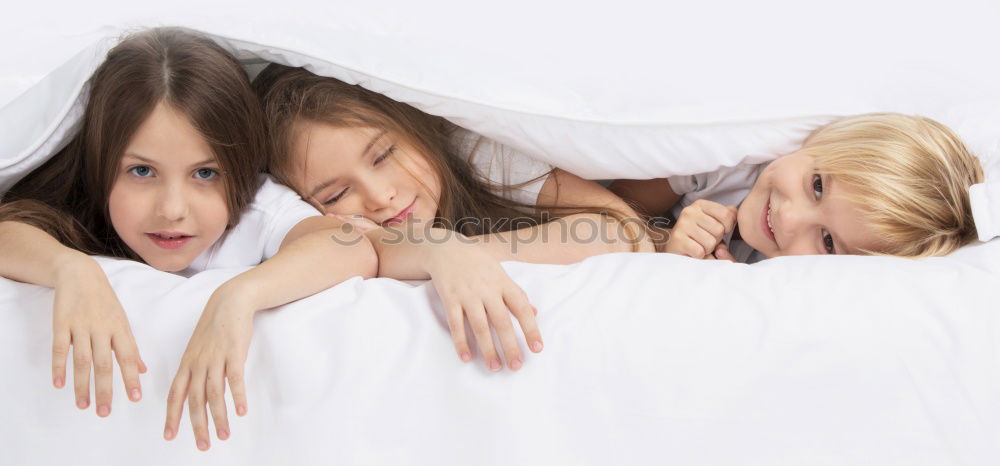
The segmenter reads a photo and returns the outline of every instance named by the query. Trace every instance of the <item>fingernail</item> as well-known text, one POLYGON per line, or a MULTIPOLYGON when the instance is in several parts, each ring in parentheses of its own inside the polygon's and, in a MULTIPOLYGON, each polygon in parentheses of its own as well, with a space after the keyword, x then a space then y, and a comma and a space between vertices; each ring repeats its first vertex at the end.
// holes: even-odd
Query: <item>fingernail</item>
POLYGON ((516 371, 520 369, 522 367, 522 363, 520 359, 514 359, 510 361, 509 362, 509 367, 512 371, 516 371))
POLYGON ((495 359, 490 362, 490 366, 489 367, 491 371, 498 371, 501 369, 501 365, 499 361, 495 359))
POLYGON ((141 398, 141 393, 139 388, 133 388, 131 391, 131 400, 134 401, 139 401, 141 398))
POLYGON ((61 377, 56 377, 53 382, 56 389, 57 388, 62 388, 63 386, 63 378, 61 377))
POLYGON ((229 433, 227 430, 221 428, 217 430, 217 434, 220 439, 224 440, 228 439, 229 433))
POLYGON ((172 440, 173 436, 173 432, 169 427, 164 429, 164 433, 163 433, 165 441, 166 440, 172 440))
POLYGON ((103 405, 103 404, 98 406, 97 411, 98 416, 103 417, 104 417, 108 416, 110 412, 110 408, 106 405, 103 405))
POLYGON ((531 348, 533 352, 538 352, 542 351, 543 347, 543 345, 541 341, 536 341, 531 344, 531 348))
POLYGON ((237 415, 242 416, 246 414, 247 410, 246 406, 240 403, 237 407, 237 415))
POLYGON ((207 442, 203 440, 198 440, 197 443, 197 447, 198 449, 203 451, 207 450, 209 446, 207 442))
POLYGON ((462 352, 460 356, 460 357, 463 362, 467 362, 471 360, 471 355, 467 352, 462 352))
POLYGON ((79 397, 77 400, 77 407, 81 409, 85 409, 87 408, 89 404, 89 400, 88 399, 83 397, 79 397))

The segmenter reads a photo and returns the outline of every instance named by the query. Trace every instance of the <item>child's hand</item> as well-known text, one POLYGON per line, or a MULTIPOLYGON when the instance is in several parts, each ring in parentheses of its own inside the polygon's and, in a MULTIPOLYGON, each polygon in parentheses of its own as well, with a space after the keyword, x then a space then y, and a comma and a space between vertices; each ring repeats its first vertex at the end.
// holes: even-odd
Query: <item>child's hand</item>
POLYGON ((540 352, 543 346, 541 337, 535 318, 536 311, 521 288, 511 279, 495 259, 476 245, 451 242, 444 244, 434 244, 427 258, 427 269, 443 302, 450 330, 456 350, 463 362, 471 361, 471 353, 466 335, 464 321, 468 319, 478 346, 485 358, 489 369, 497 372, 502 366, 493 343, 490 326, 495 329, 503 350, 509 369, 518 370, 522 365, 522 358, 510 317, 512 313, 518 320, 529 348, 536 353, 540 352))
POLYGON ((227 283, 217 289, 208 302, 184 354, 168 395, 166 424, 164 431, 164 439, 171 440, 176 436, 186 398, 197 447, 201 450, 206 450, 211 446, 205 404, 209 404, 217 434, 219 440, 226 440, 230 434, 224 396, 227 378, 237 414, 245 416, 247 409, 243 372, 253 328, 253 316, 255 311, 247 294, 235 288, 227 287, 227 283))
MULTIPOLYGON (((736 223, 736 206, 725 206, 708 200, 697 200, 689 206, 683 209, 664 248, 664 252, 684 255, 699 259, 713 258, 713 254, 725 234, 733 229, 736 223)), ((731 258, 727 249, 725 255, 731 258)))
POLYGON ((100 417, 108 416, 111 410, 113 375, 112 351, 118 362, 127 394, 132 401, 139 401, 141 397, 139 374, 148 370, 141 358, 124 311, 103 270, 92 258, 84 257, 81 261, 65 265, 56 280, 53 319, 52 377, 55 388, 64 387, 68 351, 73 345, 74 387, 77 408, 86 409, 90 402, 90 371, 93 364, 96 411, 100 417))

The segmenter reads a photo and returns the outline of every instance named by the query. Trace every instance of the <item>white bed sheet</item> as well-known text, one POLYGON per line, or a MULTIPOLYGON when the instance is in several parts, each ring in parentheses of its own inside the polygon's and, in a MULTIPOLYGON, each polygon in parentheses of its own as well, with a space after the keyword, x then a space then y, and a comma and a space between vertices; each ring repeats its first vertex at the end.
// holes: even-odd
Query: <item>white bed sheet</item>
POLYGON ((621 254, 598 256, 574 266, 504 265, 535 304, 546 345, 542 354, 528 356, 521 372, 488 373, 479 359, 463 365, 455 355, 431 285, 410 286, 390 279, 350 280, 323 293, 257 316, 248 365, 249 415, 232 421, 232 438, 203 453, 196 450, 186 415, 177 441, 162 441, 166 393, 198 315, 213 288, 240 270, 209 271, 186 280, 133 262, 108 260, 103 263, 128 314, 149 373, 143 377, 144 399, 136 405, 126 400, 116 379, 114 409, 108 420, 74 408, 72 390, 51 388, 49 362, 52 293, 44 288, 0 280, 0 370, 6 380, 0 393, 0 464, 127 464, 506 464, 891 465, 994 465, 1000 463, 1000 326, 997 312, 1000 242, 966 248, 950 258, 919 260, 849 257, 782 257, 752 266, 696 260, 671 255, 621 254))

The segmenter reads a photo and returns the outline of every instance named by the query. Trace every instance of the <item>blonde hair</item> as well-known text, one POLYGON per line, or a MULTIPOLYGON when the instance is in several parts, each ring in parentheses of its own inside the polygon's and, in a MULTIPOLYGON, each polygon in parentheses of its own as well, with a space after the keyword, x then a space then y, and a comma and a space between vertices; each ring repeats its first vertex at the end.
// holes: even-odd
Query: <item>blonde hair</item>
POLYGON ((832 176, 851 192, 845 196, 859 207, 866 220, 880 240, 878 248, 864 253, 911 257, 920 257, 945 255, 975 240, 977 236, 968 191, 971 185, 982 182, 984 175, 978 159, 972 155, 955 133, 945 126, 929 118, 891 113, 874 113, 843 118, 818 129, 807 138, 800 152, 814 157, 818 173, 832 176))

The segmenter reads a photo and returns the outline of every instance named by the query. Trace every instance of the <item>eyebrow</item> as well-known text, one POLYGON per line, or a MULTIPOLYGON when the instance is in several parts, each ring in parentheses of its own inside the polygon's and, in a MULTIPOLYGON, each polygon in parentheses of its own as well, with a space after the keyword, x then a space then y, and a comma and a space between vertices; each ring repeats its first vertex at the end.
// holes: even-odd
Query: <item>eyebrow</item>
MULTIPOLYGON (((387 130, 381 130, 380 132, 373 136, 359 155, 359 158, 363 158, 380 138, 386 134, 387 130)), ((337 182, 338 178, 336 177, 322 183, 313 189, 309 197, 315 198, 322 191, 337 182)))
MULTIPOLYGON (((156 165, 156 162, 148 158, 142 156, 133 152, 129 152, 124 154, 123 158, 127 157, 131 157, 143 162, 154 165, 156 165)), ((190 166, 198 166, 218 163, 214 158, 210 158, 193 164, 190 166)))

